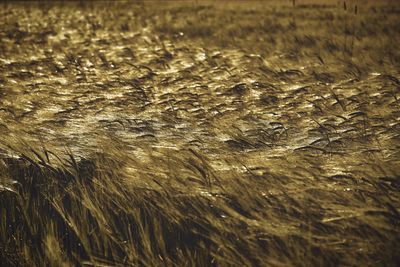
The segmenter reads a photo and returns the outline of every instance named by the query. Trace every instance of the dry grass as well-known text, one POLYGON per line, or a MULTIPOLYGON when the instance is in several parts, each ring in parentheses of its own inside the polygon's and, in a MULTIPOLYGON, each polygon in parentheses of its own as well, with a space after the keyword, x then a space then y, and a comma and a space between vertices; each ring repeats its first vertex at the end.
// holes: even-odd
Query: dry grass
POLYGON ((6 266, 396 266, 399 262, 400 227, 399 80, 400 55, 397 45, 400 40, 399 7, 389 3, 374 5, 359 1, 341 3, 309 4, 298 0, 294 8, 290 1, 285 4, 246 3, 175 2, 162 6, 158 3, 70 3, 2 4, 0 14, 0 241, 0 263, 6 266))

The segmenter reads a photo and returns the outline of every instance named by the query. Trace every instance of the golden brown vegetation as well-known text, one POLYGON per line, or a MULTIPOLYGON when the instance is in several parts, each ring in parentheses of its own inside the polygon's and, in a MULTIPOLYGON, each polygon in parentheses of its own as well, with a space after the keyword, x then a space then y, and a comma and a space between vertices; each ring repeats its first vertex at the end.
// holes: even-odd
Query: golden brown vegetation
POLYGON ((2 3, 0 13, 0 262, 3 266, 396 266, 400 259, 400 164, 400 123, 399 96, 400 44, 399 6, 390 4, 374 5, 359 1, 319 5, 289 2, 284 4, 260 2, 174 2, 162 5, 156 2, 144 3, 2 3))

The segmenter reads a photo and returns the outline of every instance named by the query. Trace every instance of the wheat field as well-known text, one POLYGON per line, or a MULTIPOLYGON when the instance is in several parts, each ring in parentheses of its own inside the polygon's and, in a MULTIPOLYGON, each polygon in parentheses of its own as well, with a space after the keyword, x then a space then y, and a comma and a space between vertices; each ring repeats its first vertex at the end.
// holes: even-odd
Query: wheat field
POLYGON ((398 266, 400 262, 400 99, 400 6, 394 1, 243 1, 29 2, 0 2, 0 266, 398 266))

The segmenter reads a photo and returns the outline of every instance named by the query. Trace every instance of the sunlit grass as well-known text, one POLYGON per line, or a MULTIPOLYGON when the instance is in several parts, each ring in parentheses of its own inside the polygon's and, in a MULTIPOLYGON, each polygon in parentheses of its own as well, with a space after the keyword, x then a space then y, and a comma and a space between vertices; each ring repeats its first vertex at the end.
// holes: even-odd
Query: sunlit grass
POLYGON ((98 2, 68 3, 2 4, 0 15, 0 265, 13 266, 395 266, 399 260, 400 227, 399 72, 400 53, 397 48, 400 32, 397 22, 400 10, 396 5, 371 5, 349 2, 328 2, 322 6, 299 1, 286 3, 176 2, 163 5, 156 3, 110 3, 98 2))

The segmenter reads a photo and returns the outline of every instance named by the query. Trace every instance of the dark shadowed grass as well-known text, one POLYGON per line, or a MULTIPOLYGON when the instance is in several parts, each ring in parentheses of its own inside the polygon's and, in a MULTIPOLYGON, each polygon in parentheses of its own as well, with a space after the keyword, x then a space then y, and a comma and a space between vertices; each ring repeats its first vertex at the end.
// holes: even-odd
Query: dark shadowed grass
MULTIPOLYGON (((68 153, 59 164, 53 164, 36 150, 30 150, 20 158, 2 158, 3 181, 12 181, 8 187, 1 187, 1 260, 9 265, 65 266, 70 265, 157 266, 272 266, 288 265, 309 266, 353 264, 355 260, 372 265, 392 265, 400 258, 396 246, 399 241, 398 229, 400 216, 394 204, 398 201, 399 179, 394 176, 375 179, 371 172, 361 180, 355 180, 352 175, 323 177, 313 170, 314 178, 323 186, 299 187, 288 190, 287 183, 296 183, 306 176, 308 170, 299 168, 287 170, 285 174, 273 173, 283 171, 278 169, 268 171, 250 170, 239 176, 233 172, 221 176, 207 164, 207 158, 194 151, 181 151, 170 159, 164 157, 154 158, 154 165, 147 166, 155 172, 138 174, 126 170, 141 169, 140 163, 128 157, 120 158, 124 154, 109 147, 106 153, 95 154, 89 159, 79 159, 68 153), (163 170, 167 166, 171 168, 163 178, 157 170, 163 170), (328 184, 335 184, 335 191, 330 190, 328 184)), ((307 164, 307 159, 297 158, 297 164, 307 164)), ((281 159, 274 164, 288 164, 281 159)))

